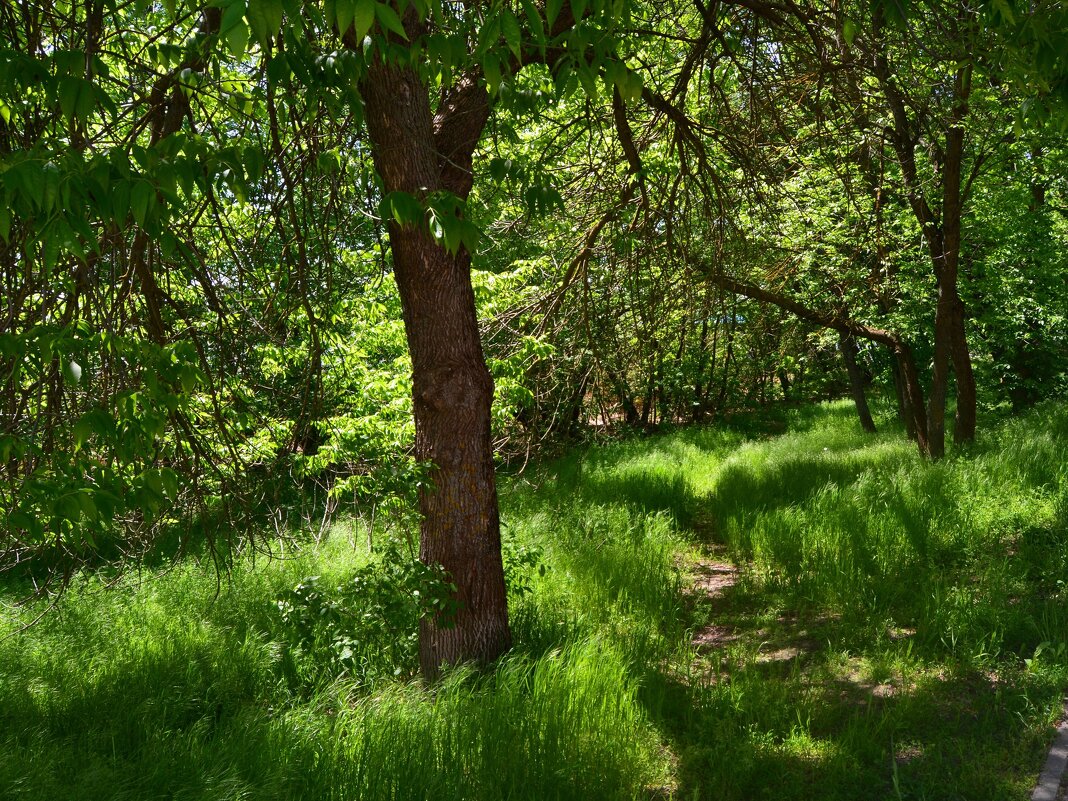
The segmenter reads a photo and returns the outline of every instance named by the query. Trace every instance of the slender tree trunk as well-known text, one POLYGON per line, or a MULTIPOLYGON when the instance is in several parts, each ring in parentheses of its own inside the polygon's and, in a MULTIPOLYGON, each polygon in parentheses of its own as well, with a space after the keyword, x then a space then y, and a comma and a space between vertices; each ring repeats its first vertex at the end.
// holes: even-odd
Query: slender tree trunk
POLYGON ((849 379, 852 394, 862 429, 869 433, 876 433, 876 428, 866 398, 863 374, 857 362, 858 347, 854 335, 842 333, 839 340, 840 348, 849 379))
POLYGON ((729 386, 730 372, 734 359, 734 336, 737 325, 736 304, 732 304, 731 319, 728 327, 725 352, 724 372, 720 390, 716 405, 716 412, 721 412, 725 404, 729 386))
MULTIPOLYGON (((656 381, 656 357, 655 352, 652 357, 648 375, 641 413, 641 424, 643 428, 648 427, 650 423, 652 410, 654 405, 656 381)), ((654 348, 658 347, 654 339, 654 348)))
POLYGON ((624 420, 627 426, 636 426, 640 419, 640 415, 629 390, 623 378, 613 370, 605 368, 606 374, 614 387, 624 412, 624 420))
POLYGON ((976 384, 965 332, 965 312, 963 302, 957 296, 952 320, 953 336, 951 344, 951 359, 953 366, 957 397, 954 431, 954 440, 957 444, 975 441, 977 418, 977 403, 976 384))
POLYGON ((911 349, 903 341, 898 341, 894 347, 895 353, 901 373, 906 403, 912 423, 912 427, 920 453, 925 456, 931 456, 930 444, 927 436, 928 424, 925 413, 923 392, 915 362, 911 349))
POLYGON ((581 377, 568 404, 565 419, 564 432, 570 436, 576 436, 580 434, 581 428, 582 413, 591 371, 588 364, 585 360, 579 364, 581 377))
POLYGON ((705 350, 707 343, 708 322, 707 317, 708 311, 706 302, 700 331, 694 376, 694 391, 693 404, 690 410, 690 417, 693 422, 699 422, 703 416, 704 388, 705 350))
POLYGON ((917 437, 916 423, 909 396, 904 385, 904 379, 899 356, 892 351, 891 356, 891 373, 897 402, 898 416, 906 431, 907 436, 914 441, 917 437))
MULTIPOLYGON (((938 298, 935 321, 935 352, 928 424, 932 453, 935 458, 944 455, 944 407, 948 392, 948 373, 951 364, 957 387, 957 399, 954 438, 956 442, 974 441, 976 421, 976 393, 974 376, 965 332, 964 305, 958 293, 958 283, 962 217, 961 174, 964 132, 960 122, 966 112, 966 104, 964 99, 955 111, 956 123, 949 128, 946 135, 947 145, 944 169, 943 234, 941 238, 941 254, 933 254, 938 286, 938 298), (939 409, 933 408, 937 400, 939 409)), ((962 68, 957 75, 958 97, 967 98, 968 75, 962 68)))
POLYGON ((957 396, 954 432, 954 441, 958 443, 974 441, 976 425, 976 387, 965 330, 965 308, 958 291, 963 206, 962 191, 962 172, 964 132, 962 121, 967 113, 967 101, 970 91, 970 72, 966 67, 957 71, 956 90, 960 102, 954 112, 955 120, 946 133, 947 146, 944 173, 944 255, 939 284, 945 284, 949 302, 948 313, 949 357, 953 367, 957 396))
POLYGON ((945 453, 945 411, 948 389, 950 366, 951 313, 954 304, 945 286, 940 285, 936 310, 934 336, 934 352, 931 385, 928 401, 927 418, 927 434, 931 457, 940 459, 945 453))
POLYGON ((777 376, 783 396, 784 401, 791 401, 790 390, 791 384, 789 376, 785 368, 780 367, 777 371, 777 376))
MULTIPOLYGON (((501 552, 499 518, 490 430, 493 383, 483 356, 470 277, 470 254, 462 247, 452 255, 433 239, 426 224, 389 222, 389 236, 413 370, 413 395, 417 459, 431 464, 430 483, 420 493, 421 527, 420 560, 443 566, 456 586, 457 609, 450 619, 426 618, 420 622, 420 663, 425 678, 434 679, 442 665, 470 661, 489 663, 511 646, 501 552)), ((436 115, 431 112, 428 92, 414 69, 378 63, 360 86, 375 162, 386 192, 403 191, 422 198, 430 191, 446 190, 466 199, 471 189, 471 156, 489 115, 488 97, 475 81, 459 81, 440 103, 436 115)))

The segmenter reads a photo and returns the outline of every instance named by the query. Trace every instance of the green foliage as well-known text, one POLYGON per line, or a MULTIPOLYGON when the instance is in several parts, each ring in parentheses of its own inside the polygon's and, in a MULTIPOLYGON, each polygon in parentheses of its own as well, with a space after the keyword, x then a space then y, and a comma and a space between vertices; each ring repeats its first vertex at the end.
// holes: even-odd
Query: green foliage
POLYGON ((447 625, 455 612, 455 587, 441 568, 422 564, 395 539, 390 539, 375 561, 360 568, 342 584, 334 588, 324 586, 319 575, 306 577, 277 601, 284 635, 298 650, 298 672, 309 684, 328 682, 343 676, 360 683, 372 683, 383 675, 412 676, 417 670, 417 623, 422 616, 432 616, 441 625, 447 625))

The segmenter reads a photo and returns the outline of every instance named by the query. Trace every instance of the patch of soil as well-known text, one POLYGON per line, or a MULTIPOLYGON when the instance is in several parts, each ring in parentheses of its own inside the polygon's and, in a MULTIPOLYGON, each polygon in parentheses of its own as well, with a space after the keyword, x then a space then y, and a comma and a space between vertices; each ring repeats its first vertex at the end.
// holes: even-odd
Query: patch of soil
POLYGON ((714 624, 709 624, 694 633, 692 640, 694 646, 700 651, 709 651, 723 647, 739 640, 740 636, 731 627, 714 624))
POLYGON ((715 561, 701 560, 694 565, 693 570, 694 579, 692 589, 693 594, 700 594, 713 599, 721 596, 725 591, 736 584, 738 576, 738 568, 732 564, 715 561))
MULTIPOLYGON (((690 566, 692 583, 689 594, 692 598, 713 601, 722 597, 724 593, 737 583, 739 571, 736 566, 727 562, 711 558, 700 560, 690 566)), ((740 639, 732 627, 709 622, 707 625, 695 631, 692 637, 692 643, 697 650, 706 653, 723 647, 740 639)))

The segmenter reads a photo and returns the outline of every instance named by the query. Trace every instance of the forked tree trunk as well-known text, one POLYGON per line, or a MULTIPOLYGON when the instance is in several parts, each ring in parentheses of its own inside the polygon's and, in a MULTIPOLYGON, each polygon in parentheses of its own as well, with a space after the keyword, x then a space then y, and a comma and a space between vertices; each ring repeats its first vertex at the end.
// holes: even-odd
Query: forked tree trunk
MULTIPOLYGON (((420 624, 420 662, 424 677, 435 679, 442 665, 470 661, 487 664, 508 649, 511 643, 501 554, 500 531, 490 429, 493 383, 482 351, 470 275, 470 254, 463 248, 451 255, 430 236, 428 225, 389 222, 389 235, 413 370, 413 394, 417 459, 431 463, 430 483, 420 493, 421 527, 420 558, 425 563, 443 565, 456 587, 457 610, 448 619, 426 618, 420 624)), ((403 191, 418 197, 443 189, 465 199, 471 190, 471 156, 490 113, 485 91, 474 82, 461 84, 441 102, 436 115, 431 112, 428 92, 413 69, 376 63, 360 86, 375 162, 386 192, 403 191)))
MULTIPOLYGON (((974 439, 976 423, 976 389, 965 331, 965 310, 958 292, 958 272, 962 230, 962 175, 964 131, 971 88, 971 67, 964 63, 957 66, 954 85, 955 102, 945 129, 945 147, 940 166, 943 197, 941 219, 930 206, 915 160, 920 124, 912 120, 905 96, 895 82, 887 55, 888 47, 882 35, 885 25, 885 11, 878 5, 873 12, 874 52, 873 67, 891 111, 894 123, 887 130, 901 168, 909 203, 926 242, 937 283, 937 298, 934 329, 935 350, 926 430, 929 454, 936 459, 945 454, 945 411, 951 367, 957 386, 956 442, 966 442, 974 439)), ((966 21, 960 16, 956 24, 963 25, 966 21)))

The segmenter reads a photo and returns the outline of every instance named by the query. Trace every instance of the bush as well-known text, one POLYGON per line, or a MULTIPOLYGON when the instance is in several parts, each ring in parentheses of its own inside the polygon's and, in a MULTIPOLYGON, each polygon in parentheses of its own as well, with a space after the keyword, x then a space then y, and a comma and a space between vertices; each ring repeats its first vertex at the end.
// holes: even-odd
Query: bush
POLYGON ((442 567, 423 565, 395 539, 390 539, 378 559, 360 568, 340 586, 324 588, 319 576, 306 577, 276 602, 284 629, 283 637, 291 644, 297 657, 298 671, 313 684, 346 676, 368 684, 384 676, 413 675, 418 668, 417 653, 418 621, 425 615, 434 615, 447 622, 454 613, 453 585, 442 567))

